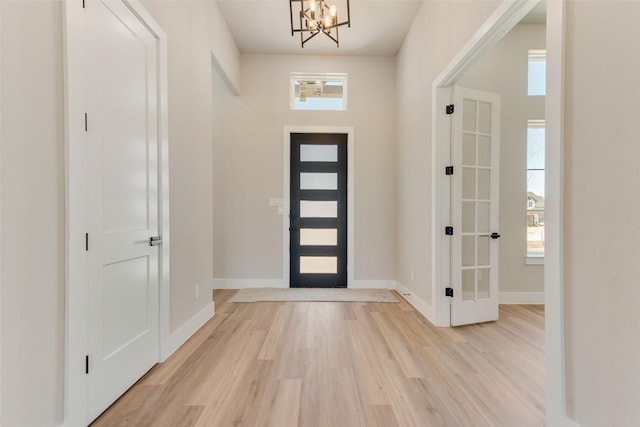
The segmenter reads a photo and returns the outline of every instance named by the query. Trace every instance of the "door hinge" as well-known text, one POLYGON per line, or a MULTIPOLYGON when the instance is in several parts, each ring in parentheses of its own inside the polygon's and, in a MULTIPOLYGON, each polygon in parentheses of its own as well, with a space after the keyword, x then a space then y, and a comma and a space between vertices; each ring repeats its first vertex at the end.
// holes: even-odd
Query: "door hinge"
POLYGON ((453 297, 454 295, 454 293, 453 288, 449 287, 448 287, 446 288, 445 289, 445 296, 449 297, 453 297))
POLYGON ((88 233, 85 233, 85 250, 88 251, 89 245, 89 240, 88 233))
POLYGON ((89 374, 89 357, 87 354, 85 357, 85 374, 89 374))
POLYGON ((88 131, 88 116, 86 112, 84 115, 84 127, 85 132, 88 131))
POLYGON ((446 226, 445 229, 445 235, 453 235, 454 233, 454 228, 451 226, 446 226))
POLYGON ((446 114, 449 115, 453 114, 454 112, 454 104, 451 104, 446 106, 446 114))
POLYGON ((445 174, 448 175, 453 175, 454 173, 454 166, 446 166, 445 169, 445 174))

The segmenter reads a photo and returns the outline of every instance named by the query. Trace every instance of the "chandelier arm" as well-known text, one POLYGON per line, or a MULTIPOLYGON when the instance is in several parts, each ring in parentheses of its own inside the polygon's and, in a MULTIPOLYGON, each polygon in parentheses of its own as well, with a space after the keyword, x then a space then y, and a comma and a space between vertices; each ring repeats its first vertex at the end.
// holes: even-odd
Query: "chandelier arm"
POLYGON ((349 0, 346 0, 347 6, 347 20, 346 22, 349 28, 350 28, 350 7, 349 0))
POLYGON ((291 0, 289 1, 290 11, 290 17, 291 33, 292 37, 294 35, 293 18, 293 11, 292 2, 291 0))
POLYGON ((313 38, 317 35, 321 33, 321 31, 318 31, 314 33, 307 38, 302 41, 302 47, 304 47, 304 44, 313 38))
POLYGON ((335 42, 338 47, 339 47, 339 43, 338 39, 333 37, 329 32, 323 29, 322 32, 326 35, 332 40, 335 42))

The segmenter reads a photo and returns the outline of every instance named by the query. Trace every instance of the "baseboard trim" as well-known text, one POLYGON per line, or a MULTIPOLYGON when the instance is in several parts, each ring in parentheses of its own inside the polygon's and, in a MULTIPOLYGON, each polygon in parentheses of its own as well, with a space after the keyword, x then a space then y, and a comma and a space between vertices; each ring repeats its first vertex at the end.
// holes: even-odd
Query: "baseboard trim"
POLYGON ((288 283, 285 283, 283 279, 213 279, 213 289, 233 289, 256 288, 287 288, 289 287, 288 283))
POLYGON ((167 348, 163 349, 163 354, 161 354, 161 361, 164 362, 177 350, 193 335, 209 320, 215 315, 215 304, 213 301, 209 304, 208 304, 169 336, 167 348))
POLYGON ((352 283, 348 288, 357 289, 396 289, 396 282, 393 280, 377 280, 359 279, 355 279, 352 283))
POLYGON ((545 304, 544 292, 499 292, 499 303, 502 304, 545 304))
POLYGON ((399 282, 396 282, 396 289, 399 294, 411 305, 420 313, 430 322, 435 325, 435 314, 431 305, 418 296, 411 290, 399 282))

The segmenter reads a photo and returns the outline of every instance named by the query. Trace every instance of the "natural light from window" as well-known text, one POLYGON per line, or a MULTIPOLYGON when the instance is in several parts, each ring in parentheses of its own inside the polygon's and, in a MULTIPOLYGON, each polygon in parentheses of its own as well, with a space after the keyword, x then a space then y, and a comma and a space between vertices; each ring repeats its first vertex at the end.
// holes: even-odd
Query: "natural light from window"
POLYGON ((336 111, 346 110, 347 90, 347 75, 341 73, 319 74, 291 73, 291 109, 295 110, 336 111))
POLYGON ((527 202, 526 206, 527 218, 527 255, 540 257, 544 255, 545 236, 544 223, 545 185, 545 120, 529 120, 527 130, 527 202))
POLYGON ((537 96, 546 94, 546 50, 529 50, 528 59, 528 95, 537 96))

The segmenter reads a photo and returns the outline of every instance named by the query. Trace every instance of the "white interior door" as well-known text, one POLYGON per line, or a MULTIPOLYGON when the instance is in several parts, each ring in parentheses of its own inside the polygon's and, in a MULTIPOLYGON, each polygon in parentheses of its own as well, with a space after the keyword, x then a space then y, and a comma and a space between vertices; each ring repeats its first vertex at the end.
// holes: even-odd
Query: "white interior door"
POLYGON ((87 110, 89 218, 88 248, 89 264, 89 316, 88 411, 90 419, 95 418, 159 361, 159 247, 150 245, 150 238, 158 235, 158 55, 156 38, 124 2, 115 0, 86 1, 87 110))
POLYGON ((454 168, 452 191, 452 215, 454 230, 452 252, 452 286, 454 293, 451 306, 451 322, 453 326, 498 320, 498 268, 499 208, 500 100, 499 95, 457 87, 454 90, 454 108, 452 133, 453 141, 452 151, 454 168))

